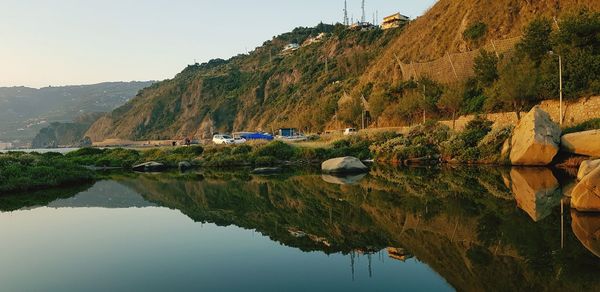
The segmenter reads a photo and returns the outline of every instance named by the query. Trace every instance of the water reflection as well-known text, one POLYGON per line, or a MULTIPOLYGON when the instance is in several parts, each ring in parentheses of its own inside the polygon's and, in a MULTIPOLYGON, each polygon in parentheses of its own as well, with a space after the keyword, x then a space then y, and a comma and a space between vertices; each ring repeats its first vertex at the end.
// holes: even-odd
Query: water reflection
POLYGON ((322 175, 322 178, 325 182, 334 184, 343 185, 349 185, 356 184, 366 177, 366 174, 359 174, 355 175, 340 176, 326 175, 322 175))
MULTIPOLYGON (((300 251, 331 255, 342 254, 349 259, 348 271, 354 276, 357 262, 366 259, 368 276, 379 270, 372 268, 373 257, 380 261, 385 257, 399 263, 424 263, 455 289, 467 291, 508 290, 595 290, 600 289, 600 280, 595 276, 600 269, 600 260, 591 253, 598 255, 598 232, 600 221, 595 217, 587 217, 574 213, 570 216, 561 216, 560 208, 561 192, 560 182, 549 169, 510 169, 467 167, 400 169, 377 167, 366 177, 339 180, 308 173, 294 176, 260 177, 242 173, 210 172, 180 176, 175 174, 126 176, 116 177, 70 199, 59 199, 45 205, 54 206, 158 206, 177 210, 196 222, 221 226, 235 226, 258 232, 273 241, 300 251), (127 195, 111 197, 120 204, 113 205, 101 200, 94 188, 101 188, 106 194, 119 193, 127 195), (560 230, 565 226, 572 226, 572 230, 560 230)), ((0 208, 16 209, 14 204, 5 204, 0 198, 0 208)))

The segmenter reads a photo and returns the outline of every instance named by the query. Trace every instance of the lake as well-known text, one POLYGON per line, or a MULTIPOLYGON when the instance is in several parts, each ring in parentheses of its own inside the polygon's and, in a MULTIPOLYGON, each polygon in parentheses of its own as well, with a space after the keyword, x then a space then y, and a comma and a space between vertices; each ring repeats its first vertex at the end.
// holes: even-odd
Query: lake
POLYGON ((406 291, 451 291, 546 290, 591 291, 600 289, 597 231, 600 227, 600 217, 571 213, 564 197, 573 182, 569 175, 560 171, 540 168, 511 168, 455 167, 403 169, 376 167, 368 175, 337 178, 299 170, 276 176, 255 176, 243 171, 231 172, 209 171, 157 174, 116 174, 94 184, 35 193, 0 197, 0 291, 406 291))

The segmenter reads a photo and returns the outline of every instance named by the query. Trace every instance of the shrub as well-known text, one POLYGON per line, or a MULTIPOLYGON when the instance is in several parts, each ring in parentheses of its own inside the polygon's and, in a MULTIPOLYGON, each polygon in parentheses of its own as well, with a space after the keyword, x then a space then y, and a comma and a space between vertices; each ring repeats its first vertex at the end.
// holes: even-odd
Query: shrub
POLYGON ((572 133, 586 131, 591 130, 600 129, 600 118, 596 118, 596 119, 589 120, 574 126, 566 128, 563 130, 563 134, 567 134, 572 133))
POLYGON ((274 141, 267 144, 255 150, 253 154, 256 157, 266 156, 270 156, 280 160, 289 160, 295 158, 297 152, 295 147, 289 144, 279 141, 274 141))

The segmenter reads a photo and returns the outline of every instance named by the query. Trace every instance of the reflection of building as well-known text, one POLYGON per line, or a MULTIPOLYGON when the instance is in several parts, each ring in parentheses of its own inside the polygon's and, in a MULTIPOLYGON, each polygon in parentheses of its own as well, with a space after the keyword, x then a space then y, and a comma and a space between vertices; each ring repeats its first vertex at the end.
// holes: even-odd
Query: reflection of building
POLYGON ((400 248, 388 247, 387 249, 388 255, 390 258, 398 260, 403 262, 413 257, 412 255, 411 255, 402 248, 400 248))
POLYGON ((398 13, 385 17, 382 23, 382 29, 386 30, 387 29, 397 28, 408 22, 410 18, 399 13, 398 13))

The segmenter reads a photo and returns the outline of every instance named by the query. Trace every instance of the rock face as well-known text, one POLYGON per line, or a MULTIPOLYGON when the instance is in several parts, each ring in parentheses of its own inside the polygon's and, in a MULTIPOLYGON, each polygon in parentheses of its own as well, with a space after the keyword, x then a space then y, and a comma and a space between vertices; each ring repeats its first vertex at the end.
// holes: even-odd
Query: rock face
POLYGON ((515 130, 512 138, 510 159, 513 165, 548 165, 553 159, 559 151, 559 147, 561 130, 558 125, 551 120, 548 114, 536 106, 525 116, 524 116, 515 130))
POLYGON ((158 172, 162 171, 167 168, 164 164, 152 161, 133 166, 133 170, 135 171, 142 172, 158 172))
POLYGON ((337 174, 363 173, 368 171, 368 167, 363 164, 360 160, 354 157, 343 157, 341 158, 337 158, 328 160, 322 163, 322 170, 324 173, 337 174))
POLYGON ((581 181, 575 188, 572 192, 571 206, 581 212, 600 212, 600 167, 598 167, 584 177, 581 181))
POLYGON ((600 159, 596 160, 590 160, 582 162, 577 175, 577 179, 581 181, 586 176, 594 170, 599 167, 600 167, 600 159))
POLYGON ((594 157, 600 157, 600 130, 593 130, 587 131, 574 133, 565 135, 561 138, 561 148, 566 152, 594 157))
POLYGON ((546 168, 513 168, 510 173, 511 190, 515 197, 518 207, 526 212, 536 222, 546 217, 551 214, 554 207, 560 203, 561 195, 559 182, 550 170, 546 168))

